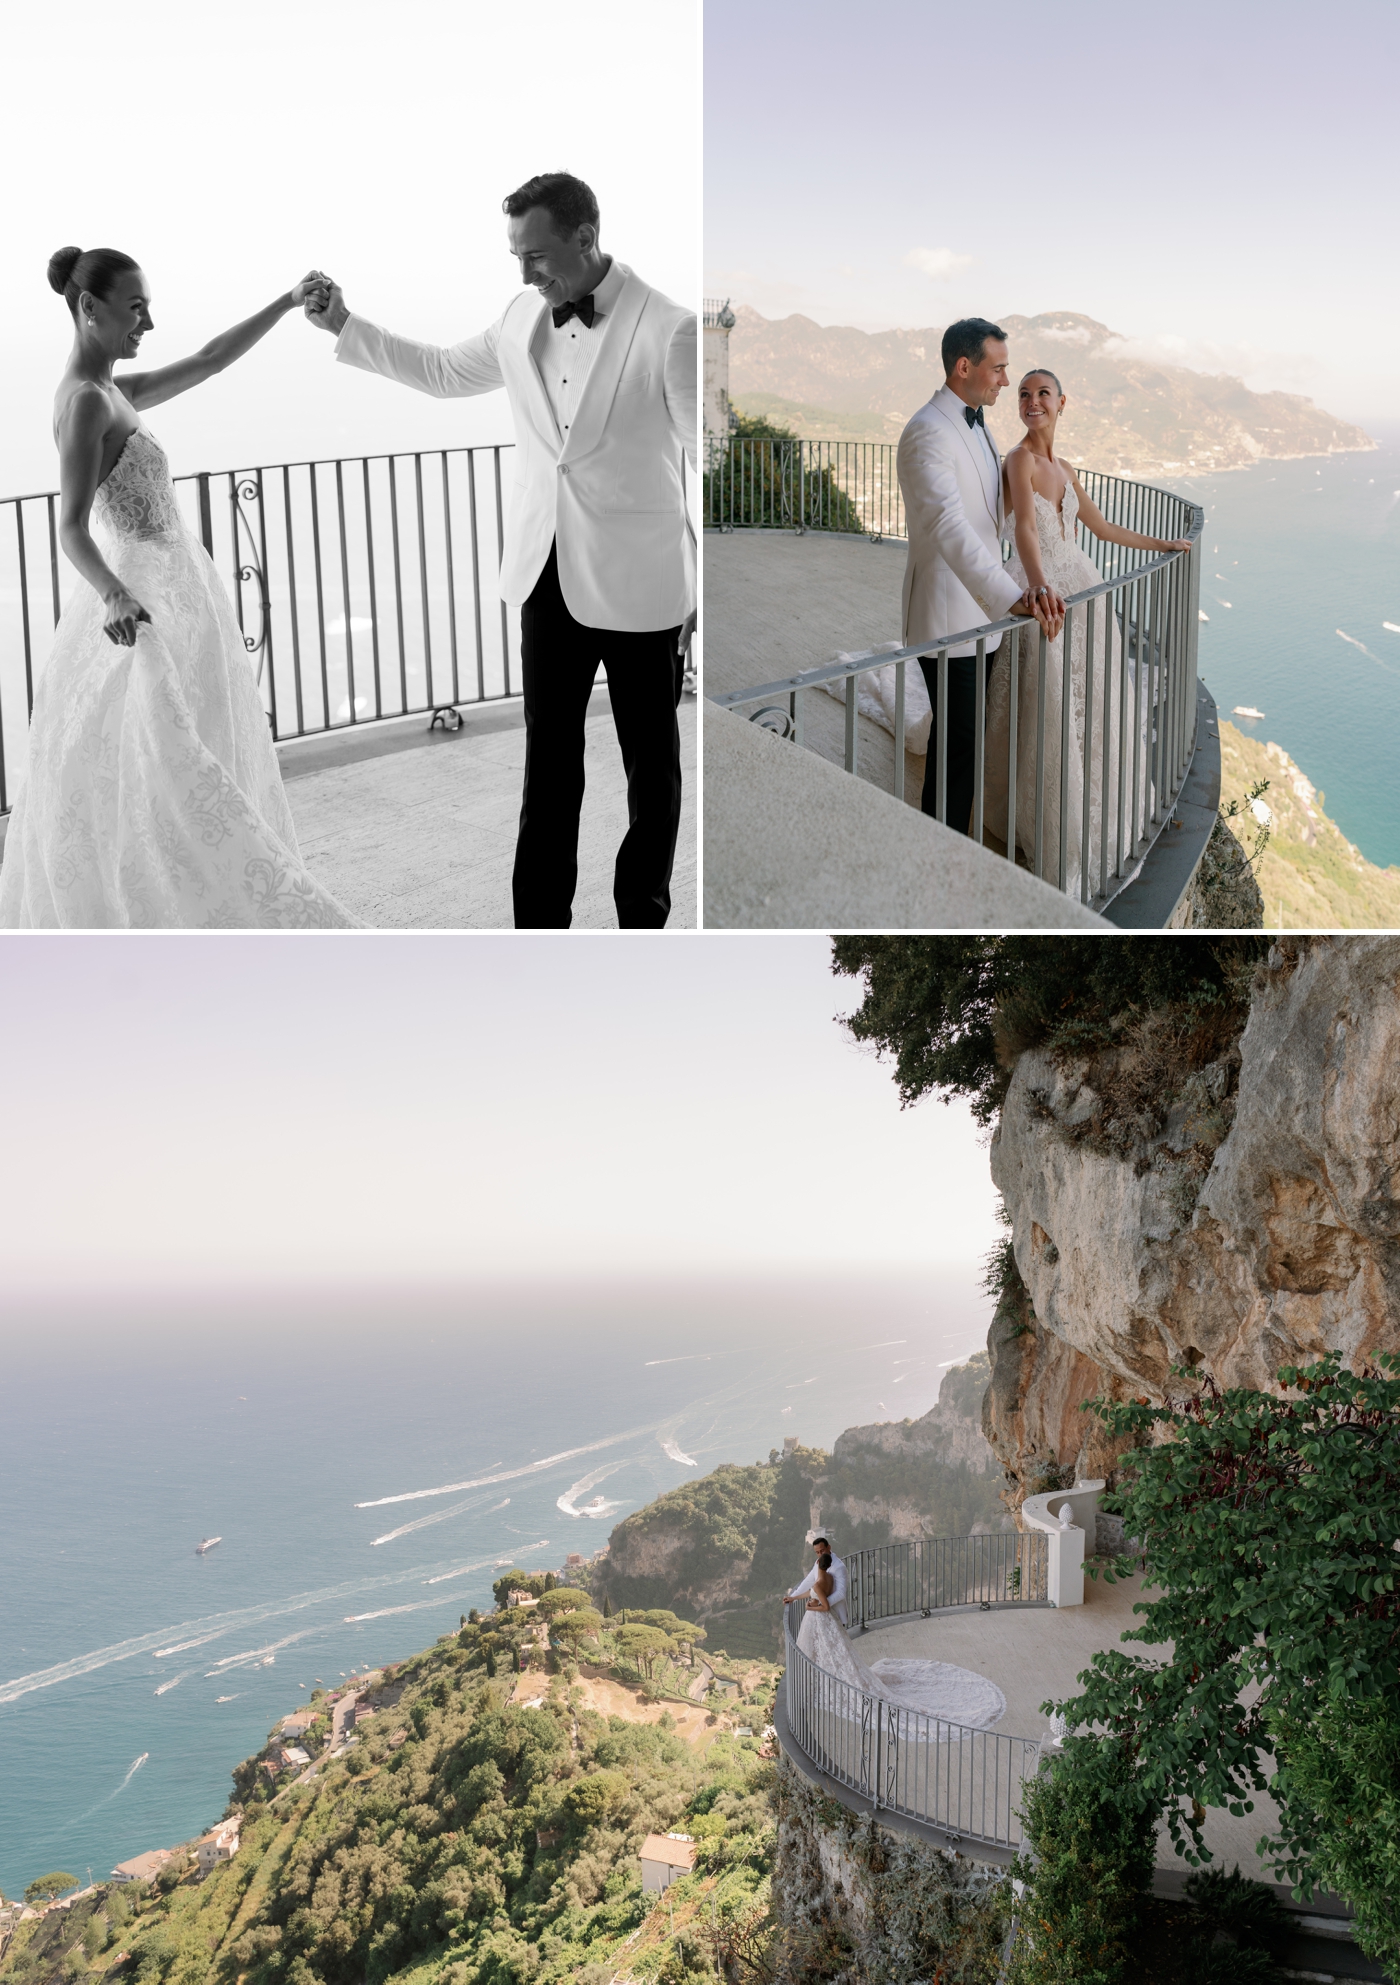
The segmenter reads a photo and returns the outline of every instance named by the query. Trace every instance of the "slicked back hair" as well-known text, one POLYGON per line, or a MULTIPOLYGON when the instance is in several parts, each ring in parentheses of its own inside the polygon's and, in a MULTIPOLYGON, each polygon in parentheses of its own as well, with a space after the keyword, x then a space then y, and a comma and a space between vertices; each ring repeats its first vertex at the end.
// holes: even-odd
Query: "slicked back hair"
POLYGON ((600 215, 596 196, 585 182, 567 173, 556 172, 535 175, 507 196, 502 203, 504 214, 517 219, 535 207, 542 207, 549 215, 552 228, 560 239, 567 239, 583 224, 599 227, 600 215))
POLYGON ((1047 367, 1041 366, 1031 367, 1023 376, 1019 384, 1022 388, 1031 376, 1045 376, 1050 378, 1054 383, 1057 393, 1063 396, 1064 389, 1057 375, 1047 367))
POLYGON ((974 317, 956 321, 946 329, 941 340, 941 355, 946 377, 951 375, 958 359, 966 357, 973 365, 981 364, 987 339, 996 338, 1005 341, 1007 334, 1001 327, 985 319, 974 317))
POLYGON ((824 1536, 818 1536, 812 1540, 812 1548, 820 1547, 825 1550, 830 1550, 830 1545, 829 1540, 824 1536))

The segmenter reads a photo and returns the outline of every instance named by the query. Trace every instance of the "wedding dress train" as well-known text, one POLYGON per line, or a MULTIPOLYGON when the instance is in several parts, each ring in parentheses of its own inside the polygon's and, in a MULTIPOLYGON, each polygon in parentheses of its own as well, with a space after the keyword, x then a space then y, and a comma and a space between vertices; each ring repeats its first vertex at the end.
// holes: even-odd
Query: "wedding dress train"
MULTIPOLYGON (((1124 670, 1122 632, 1109 611, 1109 595, 1093 603, 1095 626, 1091 704, 1088 694, 1086 624, 1088 602, 1073 609, 1065 818, 1063 824, 1065 886, 1074 896, 1080 894, 1081 864, 1087 851, 1090 899, 1098 893, 1102 876, 1112 877, 1118 865, 1120 766, 1124 801, 1124 842, 1132 849, 1131 817, 1134 795, 1146 792, 1149 683, 1143 672, 1137 777, 1124 733, 1133 729, 1135 688, 1131 664, 1124 670), (1089 844, 1084 845, 1084 744, 1089 729, 1089 844)), ((1040 630, 1033 621, 1004 637, 995 657, 987 694, 984 822, 1004 842, 1007 828, 1011 653, 1018 657, 1015 819, 1017 847, 1034 862, 1040 630)), ((1061 838, 1061 749, 1063 732, 1064 633, 1047 650, 1044 729, 1043 830, 1038 872, 1054 885, 1059 883, 1061 838)), ((1037 491, 1034 496, 1037 533, 1046 582, 1064 597, 1100 584, 1103 577, 1075 540, 1079 495, 1070 481, 1059 510, 1037 491)), ((1005 571, 1023 587, 1028 580, 1015 549, 1005 571)), ((1008 514, 1005 530, 1014 540, 1015 518, 1008 514)))
POLYGON ((0 928, 352 928, 356 922, 304 866, 258 687, 231 606, 209 557, 180 514, 165 454, 148 429, 137 427, 93 500, 93 521, 104 530, 108 564, 151 615, 131 647, 115 646, 103 633, 105 607, 95 590, 81 583, 61 615, 50 657, 36 687, 27 774, 10 821, 0 866, 0 928))
MULTIPOLYGON (((887 1657, 866 1666, 858 1660, 845 1633, 830 1613, 810 1609, 805 1612, 796 1644, 825 1676, 902 1708, 965 1726, 986 1727, 996 1723, 1006 1711, 1006 1700, 998 1686, 975 1672, 937 1661, 887 1657)), ((831 1708, 842 1714, 842 1705, 834 1700, 831 1708)))

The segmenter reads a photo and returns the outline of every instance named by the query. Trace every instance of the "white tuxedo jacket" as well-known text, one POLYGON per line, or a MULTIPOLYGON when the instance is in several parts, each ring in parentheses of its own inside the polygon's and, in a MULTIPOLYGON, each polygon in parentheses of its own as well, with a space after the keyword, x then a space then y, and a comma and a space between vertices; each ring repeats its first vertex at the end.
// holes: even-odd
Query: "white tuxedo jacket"
MULTIPOLYGON (((999 550, 1004 518, 1000 461, 988 431, 989 450, 964 418, 964 402, 944 385, 911 419, 899 440, 897 464, 909 543, 903 594, 904 645, 912 646, 1004 617, 1023 591, 1006 573, 999 550)), ((975 644, 965 644, 948 651, 958 655, 975 654, 975 644)), ((999 645, 1000 636, 988 642, 989 654, 999 645)))
MULTIPOLYGON (((847 1571, 844 1561, 833 1552, 830 1569, 833 1580, 833 1590, 828 1600, 830 1612, 844 1628, 848 1626, 847 1609, 847 1571)), ((810 1593, 815 1587, 819 1567, 814 1563, 803 1581, 792 1589, 794 1599, 810 1593)))
POLYGON ((351 314, 337 341, 336 358, 439 397, 471 396, 506 387, 516 434, 513 486, 507 503, 500 591, 506 602, 519 606, 529 597, 557 541, 560 586, 570 614, 584 626, 628 632, 655 631, 679 625, 695 607, 696 539, 686 506, 683 460, 694 472, 697 454, 696 319, 618 263, 625 283, 608 318, 570 430, 562 437, 530 346, 545 305, 533 289, 523 289, 489 330, 447 349, 408 341, 351 314))

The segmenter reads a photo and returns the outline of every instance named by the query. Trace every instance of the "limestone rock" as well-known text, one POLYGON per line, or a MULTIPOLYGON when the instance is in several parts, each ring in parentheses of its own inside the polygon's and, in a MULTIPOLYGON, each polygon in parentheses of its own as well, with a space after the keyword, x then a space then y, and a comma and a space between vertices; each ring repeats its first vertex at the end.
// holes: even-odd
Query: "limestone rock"
POLYGON ((1180 1033, 1166 1041, 1142 1030, 1120 1049, 1074 1063, 1027 1051, 1015 1065, 992 1150, 992 1171, 1012 1220, 1015 1260, 1026 1293, 1021 1313, 1004 1301, 990 1337, 993 1365, 983 1427, 1021 1495, 1048 1466, 1091 1474, 1113 1467, 1096 1419, 1077 1410, 1097 1390, 1161 1399, 1190 1385, 1172 1366, 1208 1371, 1222 1386, 1272 1387, 1278 1367, 1335 1348, 1351 1366, 1400 1341, 1400 938, 1361 937, 1283 940, 1257 974, 1243 1036, 1183 1073, 1180 1033), (1165 1074, 1155 1095, 1139 1061, 1157 1054, 1165 1074))

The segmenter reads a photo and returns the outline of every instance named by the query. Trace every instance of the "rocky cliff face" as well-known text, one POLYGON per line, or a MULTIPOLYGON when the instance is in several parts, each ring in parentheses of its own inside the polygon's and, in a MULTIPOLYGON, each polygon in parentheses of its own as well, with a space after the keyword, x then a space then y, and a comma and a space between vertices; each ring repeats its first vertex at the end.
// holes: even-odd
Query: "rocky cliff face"
POLYGON ((1129 1027, 1110 1051, 1075 1061, 1027 1051, 1015 1065, 992 1150, 992 1171, 1012 1221, 1015 1266, 991 1332, 992 1374, 983 1409, 983 1427, 1011 1481, 1010 1502, 1073 1473, 1111 1474, 1115 1457, 1081 1403, 1099 1392, 1161 1399, 1191 1384, 1173 1366, 1208 1372, 1222 1385, 1272 1386, 1278 1366, 1336 1348, 1351 1365, 1400 1343, 1400 938, 1283 939, 1256 976, 1245 1026, 1238 1038, 1211 1038, 1194 1016, 1166 1015, 1129 1027))

